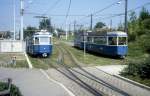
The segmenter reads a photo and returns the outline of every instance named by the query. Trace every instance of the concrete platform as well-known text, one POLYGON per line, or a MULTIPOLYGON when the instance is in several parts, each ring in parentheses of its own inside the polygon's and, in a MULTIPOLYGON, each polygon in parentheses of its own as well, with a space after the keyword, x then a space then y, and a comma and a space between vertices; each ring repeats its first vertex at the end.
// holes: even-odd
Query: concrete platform
POLYGON ((11 78, 13 79, 13 83, 18 87, 19 87, 20 90, 23 95, 24 96, 69 96, 69 94, 63 89, 65 88, 63 88, 57 84, 51 81, 43 75, 41 71, 37 69, 31 69, 33 70, 27 69, 18 69, 4 68, 0 68, 0 79, 7 78, 11 78))

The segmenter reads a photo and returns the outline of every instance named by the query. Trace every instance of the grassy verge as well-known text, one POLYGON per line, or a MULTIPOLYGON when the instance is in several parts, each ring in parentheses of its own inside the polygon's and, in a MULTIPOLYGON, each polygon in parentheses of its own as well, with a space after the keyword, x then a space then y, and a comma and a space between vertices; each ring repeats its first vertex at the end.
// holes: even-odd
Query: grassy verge
POLYGON ((18 68, 28 68, 28 65, 25 57, 24 54, 18 53, 2 53, 4 54, 0 54, 0 65, 1 67, 5 67, 18 68), (16 64, 13 64, 12 61, 12 57, 16 57, 16 64))
POLYGON ((135 41, 136 42, 130 42, 129 44, 129 48, 128 57, 127 55, 128 64, 129 64, 127 68, 124 69, 121 73, 122 76, 137 82, 141 83, 145 85, 150 86, 150 81, 149 77, 144 78, 144 77, 141 76, 146 76, 146 74, 150 71, 148 71, 150 67, 149 68, 150 62, 146 60, 149 60, 150 54, 146 53, 142 47, 142 46, 139 45, 139 42, 135 41))
POLYGON ((86 53, 86 54, 84 58, 84 54, 83 50, 80 50, 73 47, 67 45, 63 43, 63 44, 60 45, 67 49, 71 51, 69 52, 73 52, 72 53, 79 62, 87 64, 87 66, 91 66, 106 65, 111 65, 114 64, 112 65, 117 64, 124 64, 126 60, 116 59, 100 55, 90 54, 92 53, 86 53))
POLYGON ((132 80, 140 83, 146 85, 150 87, 150 79, 145 79, 147 78, 143 79, 145 78, 141 78, 138 76, 134 76, 128 75, 124 75, 124 77, 132 80))

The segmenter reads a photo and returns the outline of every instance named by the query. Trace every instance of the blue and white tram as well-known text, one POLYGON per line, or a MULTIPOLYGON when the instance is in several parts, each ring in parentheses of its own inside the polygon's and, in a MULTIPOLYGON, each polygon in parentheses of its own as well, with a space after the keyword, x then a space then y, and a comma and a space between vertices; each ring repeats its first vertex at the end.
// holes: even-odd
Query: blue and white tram
POLYGON ((45 57, 47 57, 51 55, 52 53, 52 46, 53 48, 52 39, 52 34, 51 33, 44 30, 41 31, 36 33, 32 35, 33 36, 28 39, 30 40, 27 40, 27 53, 28 53, 35 56, 38 55, 45 57))
POLYGON ((82 49, 84 48, 84 39, 86 43, 86 50, 102 54, 112 56, 118 56, 122 58, 126 56, 127 54, 128 49, 127 40, 127 34, 124 32, 117 31, 115 32, 108 32, 100 33, 92 32, 85 34, 86 33, 82 34, 81 33, 76 36, 74 44, 75 47, 78 47, 82 49))

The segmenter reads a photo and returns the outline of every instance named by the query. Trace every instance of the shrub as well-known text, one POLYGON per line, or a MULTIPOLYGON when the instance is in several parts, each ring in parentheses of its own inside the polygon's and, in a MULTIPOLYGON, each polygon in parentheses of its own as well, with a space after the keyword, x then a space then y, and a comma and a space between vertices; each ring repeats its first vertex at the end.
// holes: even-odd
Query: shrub
POLYGON ((135 62, 130 62, 126 68, 121 72, 121 75, 128 76, 138 76, 144 79, 145 78, 150 79, 150 74, 149 76, 150 72, 150 61, 148 57, 147 59, 139 63, 135 62))
POLYGON ((146 60, 144 61, 146 62, 141 63, 139 68, 138 69, 137 75, 138 73, 140 77, 143 78, 150 78, 150 60, 148 59, 146 60))
POLYGON ((141 36, 138 41, 140 46, 147 52, 150 53, 150 34, 149 30, 145 31, 148 32, 146 34, 141 36))

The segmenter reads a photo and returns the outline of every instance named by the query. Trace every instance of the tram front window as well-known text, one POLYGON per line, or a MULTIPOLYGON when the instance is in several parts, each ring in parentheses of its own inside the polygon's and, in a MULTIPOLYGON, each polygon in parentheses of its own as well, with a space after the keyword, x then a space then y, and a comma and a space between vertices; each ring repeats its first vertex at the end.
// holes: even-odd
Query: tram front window
POLYGON ((118 37, 118 45, 127 45, 127 37, 118 37))
POLYGON ((39 37, 35 37, 35 44, 39 44, 39 37))
POLYGON ((109 45, 117 45, 117 37, 109 37, 108 40, 109 45))
POLYGON ((49 44, 50 41, 48 37, 40 37, 40 44, 49 44))

